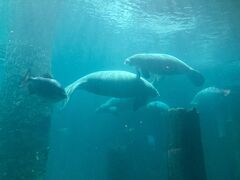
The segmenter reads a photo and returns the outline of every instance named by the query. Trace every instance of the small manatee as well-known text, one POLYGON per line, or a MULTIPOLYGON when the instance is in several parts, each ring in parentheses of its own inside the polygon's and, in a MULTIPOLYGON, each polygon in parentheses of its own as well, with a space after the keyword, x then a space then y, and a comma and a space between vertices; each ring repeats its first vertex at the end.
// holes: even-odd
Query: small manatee
POLYGON ((160 101, 151 101, 147 104, 146 108, 148 109, 157 110, 161 110, 168 111, 169 107, 168 105, 160 101))
POLYGON ((114 115, 118 115, 119 113, 132 110, 133 102, 134 104, 134 99, 132 98, 127 98, 129 99, 123 98, 111 98, 97 108, 96 111, 98 113, 109 113, 114 115))
POLYGON ((166 117, 167 113, 168 115, 169 106, 163 102, 157 100, 155 101, 151 101, 147 104, 145 109, 146 109, 148 113, 152 113, 156 114, 155 113, 160 115, 162 117, 166 117))
POLYGON ((145 53, 141 54, 136 54, 127 58, 124 63, 125 64, 132 66, 136 68, 138 72, 138 77, 141 71, 142 75, 146 78, 149 78, 151 74, 154 75, 170 75, 185 74, 190 79, 193 84, 197 86, 201 86, 204 83, 205 79, 199 72, 188 65, 179 59, 173 56, 166 54, 148 53, 145 53))
POLYGON ((32 77, 30 74, 30 70, 29 70, 24 77, 24 78, 21 83, 20 87, 22 87, 27 86, 30 94, 35 94, 45 98, 53 102, 57 102, 67 98, 67 95, 64 89, 57 80, 51 78, 50 75, 45 75, 36 77, 32 77))
POLYGON ((194 97, 191 103, 192 105, 199 106, 202 104, 216 103, 222 100, 222 98, 226 97, 227 96, 231 93, 231 90, 229 89, 222 89, 214 87, 208 87, 198 92, 194 97))

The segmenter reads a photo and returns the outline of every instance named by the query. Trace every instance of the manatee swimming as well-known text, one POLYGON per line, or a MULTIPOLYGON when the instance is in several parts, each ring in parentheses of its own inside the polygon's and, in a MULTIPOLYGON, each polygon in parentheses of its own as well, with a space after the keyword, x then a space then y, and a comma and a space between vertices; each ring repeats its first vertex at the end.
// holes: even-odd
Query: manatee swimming
POLYGON ((208 87, 198 92, 194 97, 191 103, 192 105, 197 106, 206 106, 206 104, 210 105, 211 104, 217 104, 224 100, 231 92, 231 90, 229 89, 223 89, 215 87, 208 87))
POLYGON ((153 111, 160 111, 158 112, 163 111, 161 112, 165 111, 168 111, 169 110, 169 106, 165 103, 161 101, 150 101, 146 106, 147 109, 153 111))
POLYGON ((148 79, 152 75, 164 76, 165 75, 171 75, 184 74, 190 79, 193 84, 197 86, 201 86, 204 83, 205 79, 202 74, 201 74, 196 70, 191 67, 179 59, 173 56, 166 54, 142 53, 144 54, 136 54, 127 58, 124 63, 125 64, 135 67, 138 73, 138 75, 142 74, 143 76, 144 77, 148 79))
POLYGON ((57 80, 53 79, 50 74, 45 74, 42 76, 40 76, 34 77, 30 75, 30 71, 28 71, 25 75, 23 80, 21 83, 20 87, 27 86, 30 95, 31 94, 35 94, 40 96, 46 99, 51 101, 56 102, 60 101, 68 97, 64 89, 57 80))
POLYGON ((118 115, 119 113, 132 110, 133 105, 134 101, 134 99, 132 98, 111 98, 97 108, 96 111, 96 113, 109 113, 114 115, 118 115))
POLYGON ((65 89, 69 99, 74 91, 77 89, 82 89, 95 94, 105 96, 120 98, 134 98, 133 109, 135 110, 144 105, 149 98, 159 96, 158 90, 149 82, 143 78, 139 78, 133 73, 128 72, 124 71, 99 71, 87 75, 79 79, 68 86, 65 89))
MULTIPOLYGON (((98 113, 109 113, 114 115, 118 115, 120 113, 125 112, 132 111, 132 109, 131 107, 133 106, 134 100, 133 98, 111 98, 97 108, 96 111, 98 113)), ((151 100, 147 102, 143 108, 145 111, 158 112, 164 112, 168 111, 169 107, 168 105, 160 101, 151 101, 151 100)))
POLYGON ((165 103, 161 101, 157 100, 152 100, 154 101, 149 101, 144 108, 141 109, 141 113, 144 115, 147 115, 149 117, 158 117, 159 120, 162 120, 166 118, 168 114, 169 110, 169 106, 165 103))

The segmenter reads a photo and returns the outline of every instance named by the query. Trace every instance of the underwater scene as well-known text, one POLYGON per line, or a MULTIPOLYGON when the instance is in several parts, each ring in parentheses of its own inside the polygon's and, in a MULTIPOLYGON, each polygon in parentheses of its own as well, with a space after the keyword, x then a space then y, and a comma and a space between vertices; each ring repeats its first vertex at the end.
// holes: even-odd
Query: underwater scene
POLYGON ((73 0, 0 0, 0 180, 240 180, 240 30, 240 0, 73 0))

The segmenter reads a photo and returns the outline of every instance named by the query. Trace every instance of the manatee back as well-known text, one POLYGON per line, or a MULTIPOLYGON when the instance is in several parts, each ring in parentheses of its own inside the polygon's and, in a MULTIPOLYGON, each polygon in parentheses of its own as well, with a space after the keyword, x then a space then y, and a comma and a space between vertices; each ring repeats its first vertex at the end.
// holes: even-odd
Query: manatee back
POLYGON ((209 105, 213 103, 214 104, 218 103, 224 98, 224 94, 221 91, 221 90, 215 87, 210 87, 206 88, 198 92, 194 97, 191 103, 194 106, 202 106, 209 105))
POLYGON ((149 91, 153 91, 155 90, 151 84, 145 80, 137 78, 135 74, 123 71, 101 71, 88 75, 86 78, 86 83, 83 85, 81 85, 81 88, 93 93, 100 95, 113 97, 124 98, 129 98, 139 96, 143 96, 148 95, 149 91))
POLYGON ((160 74, 180 74, 188 72, 192 68, 188 65, 179 59, 173 56, 166 54, 161 54, 147 53, 145 54, 137 54, 131 57, 130 59, 134 61, 135 66, 136 66, 145 70, 147 70, 153 73, 160 74))
POLYGON ((150 83, 142 78, 137 78, 135 74, 129 72, 123 71, 100 71, 98 72, 92 73, 83 77, 69 85, 65 89, 68 95, 68 99, 67 99, 65 104, 67 103, 73 92, 77 89, 83 89, 89 92, 99 95, 114 97, 121 98, 142 98, 158 96, 158 92, 154 86, 150 83))

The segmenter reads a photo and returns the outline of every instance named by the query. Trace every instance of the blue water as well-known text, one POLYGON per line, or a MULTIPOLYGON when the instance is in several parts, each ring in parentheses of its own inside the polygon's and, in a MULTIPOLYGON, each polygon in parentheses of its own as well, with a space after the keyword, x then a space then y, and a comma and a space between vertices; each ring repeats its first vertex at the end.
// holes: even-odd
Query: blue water
MULTIPOLYGON (((163 78, 157 86, 161 95, 160 100, 172 107, 190 107, 190 103, 196 93, 206 87, 213 86, 223 88, 240 84, 240 56, 239 51, 240 33, 240 1, 236 0, 186 0, 182 1, 152 0, 68 0, 60 3, 57 12, 53 41, 52 70, 54 77, 66 86, 81 77, 89 73, 101 70, 123 70, 134 72, 136 71, 132 68, 123 64, 125 58, 136 53, 165 53, 174 55, 201 72, 207 78, 203 87, 196 87, 184 76, 175 76, 163 78)), ((77 91, 66 108, 61 111, 56 108, 52 122, 51 139, 51 148, 48 165, 48 180, 76 180, 80 179, 87 180, 136 180, 163 180, 167 179, 167 165, 166 124, 154 115, 142 112, 126 112, 116 116, 109 114, 96 114, 95 109, 107 100, 107 97, 98 96, 84 91, 77 91)), ((203 143, 205 153, 207 174, 209 180, 233 180, 234 168, 234 163, 230 156, 232 152, 222 139, 216 142, 219 133, 215 123, 223 114, 217 115, 224 107, 213 109, 212 114, 208 114, 208 105, 202 112, 203 143)), ((5 28, 0 28, 0 44, 7 42, 6 32, 10 30, 4 24, 8 21, 7 10, 8 4, 0 0, 0 23, 5 28)), ((0 75, 4 67, 0 61, 0 75)))

